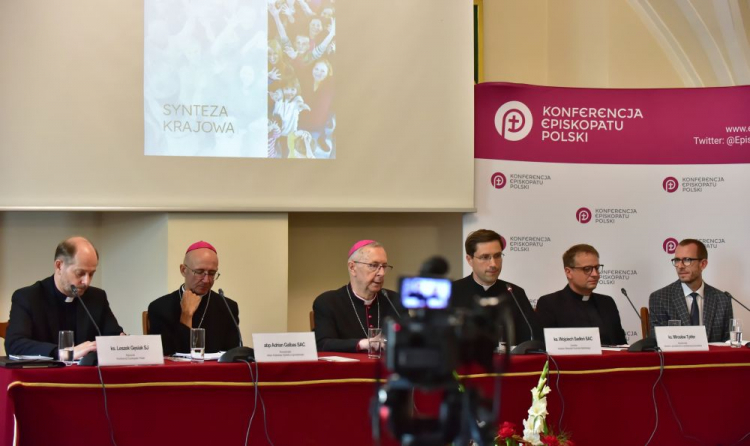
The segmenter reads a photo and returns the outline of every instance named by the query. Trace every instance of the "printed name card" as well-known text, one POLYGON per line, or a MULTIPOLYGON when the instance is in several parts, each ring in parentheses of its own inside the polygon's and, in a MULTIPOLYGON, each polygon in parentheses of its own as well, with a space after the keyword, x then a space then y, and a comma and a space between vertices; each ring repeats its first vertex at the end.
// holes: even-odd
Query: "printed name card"
POLYGON ((257 362, 283 362, 314 361, 318 361, 315 338, 313 332, 302 332, 300 333, 255 333, 252 335, 255 354, 255 358, 257 362))
POLYGON ((706 330, 704 326, 664 326, 655 328, 657 344, 661 350, 665 352, 680 351, 708 351, 708 346, 706 330))
POLYGON ((546 348, 547 352, 551 355, 601 355, 602 352, 599 331, 597 327, 588 327, 584 328, 545 328, 544 332, 546 348))
POLYGON ((141 365, 151 365, 164 364, 163 350, 160 335, 133 335, 129 336, 96 336, 98 362, 100 366, 141 365))

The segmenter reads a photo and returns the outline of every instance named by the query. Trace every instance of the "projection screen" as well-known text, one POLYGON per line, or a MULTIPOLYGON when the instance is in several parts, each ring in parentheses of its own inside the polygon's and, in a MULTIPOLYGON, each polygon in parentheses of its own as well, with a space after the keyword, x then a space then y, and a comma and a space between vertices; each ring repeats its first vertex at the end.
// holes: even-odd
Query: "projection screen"
POLYGON ((472 9, 469 1, 256 0, 182 1, 83 0, 74 2, 34 0, 0 2, 0 210, 50 209, 244 211, 464 211, 473 209, 473 92, 472 9), (232 124, 234 134, 219 133, 216 126, 232 124), (283 62, 297 76, 287 76, 278 63, 283 62), (165 132, 178 140, 165 143, 165 132))

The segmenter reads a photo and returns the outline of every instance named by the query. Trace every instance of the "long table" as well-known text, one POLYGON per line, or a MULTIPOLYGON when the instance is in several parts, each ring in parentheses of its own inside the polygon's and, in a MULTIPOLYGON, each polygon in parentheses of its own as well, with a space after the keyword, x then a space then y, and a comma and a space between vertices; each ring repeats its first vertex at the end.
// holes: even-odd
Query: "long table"
MULTIPOLYGON (((123 367, 101 367, 106 386, 109 412, 117 445, 196 444, 243 445, 248 421, 254 407, 254 387, 246 364, 186 363, 168 361, 164 366, 123 367)), ((258 389, 265 403, 267 433, 275 445, 373 445, 369 408, 378 380, 384 375, 379 363, 362 355, 339 355, 360 359, 356 362, 259 363, 258 389)), ((562 426, 579 445, 645 445, 657 420, 651 393, 661 369, 657 353, 604 352, 601 356, 555 356, 559 370, 550 362, 549 422, 557 428, 564 403, 562 426)), ((654 390, 660 421, 651 445, 692 444, 688 437, 699 439, 694 444, 734 444, 750 432, 750 395, 745 385, 750 377, 750 348, 711 347, 709 352, 666 353, 662 384, 654 390)), ((0 369, 0 385, 7 389, 1 400, 0 440, 4 446, 13 444, 13 416, 17 421, 18 445, 109 444, 109 433, 97 368, 72 366, 61 369, 0 369)), ((529 390, 535 386, 546 358, 542 355, 514 357, 502 378, 502 419, 521 424, 531 403, 529 390)), ((268 444, 261 406, 253 419, 249 444, 268 444)), ((490 390, 494 376, 482 373, 462 375, 464 384, 490 390)), ((417 397, 419 411, 430 412, 435 402, 417 397)), ((398 444, 388 437, 381 444, 398 444)), ((750 444, 750 437, 739 444, 750 444)))

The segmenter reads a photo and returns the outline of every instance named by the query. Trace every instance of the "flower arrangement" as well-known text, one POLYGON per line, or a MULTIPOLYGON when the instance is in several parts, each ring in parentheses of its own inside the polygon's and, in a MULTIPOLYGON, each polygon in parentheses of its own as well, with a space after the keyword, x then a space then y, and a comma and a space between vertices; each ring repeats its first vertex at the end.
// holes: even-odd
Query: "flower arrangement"
POLYGON ((525 445, 538 446, 542 445, 553 446, 576 446, 566 433, 555 435, 546 422, 547 410, 547 403, 546 396, 552 391, 546 384, 549 372, 549 361, 546 361, 537 386, 531 389, 532 397, 532 404, 528 411, 528 417, 523 423, 523 437, 519 432, 517 426, 510 422, 503 422, 499 427, 495 441, 495 446, 514 446, 525 445))

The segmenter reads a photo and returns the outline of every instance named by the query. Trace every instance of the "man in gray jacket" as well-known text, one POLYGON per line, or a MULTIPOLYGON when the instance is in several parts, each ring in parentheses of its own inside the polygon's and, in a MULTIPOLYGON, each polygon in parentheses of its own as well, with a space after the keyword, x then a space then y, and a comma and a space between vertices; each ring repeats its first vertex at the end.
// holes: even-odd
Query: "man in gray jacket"
POLYGON ((702 278, 702 273, 708 264, 706 247, 701 241, 693 239, 685 239, 680 242, 675 251, 675 256, 671 261, 675 268, 678 275, 678 281, 652 293, 649 298, 649 306, 651 329, 653 335, 655 326, 666 326, 669 320, 680 320, 682 325, 703 325, 706 329, 708 342, 722 342, 729 339, 729 321, 733 316, 731 300, 727 294, 705 283, 702 278))

